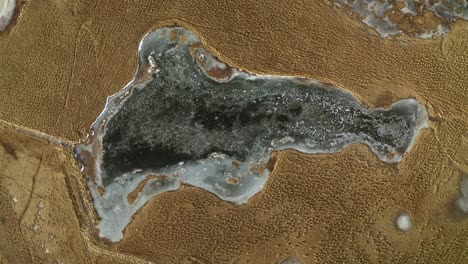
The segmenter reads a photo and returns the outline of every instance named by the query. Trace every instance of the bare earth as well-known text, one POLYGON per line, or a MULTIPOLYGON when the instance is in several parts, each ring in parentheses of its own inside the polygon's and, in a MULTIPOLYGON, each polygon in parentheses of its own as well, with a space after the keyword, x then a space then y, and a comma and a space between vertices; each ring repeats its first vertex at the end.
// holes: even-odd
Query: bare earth
POLYGON ((399 263, 468 263, 468 217, 455 208, 454 201, 458 198, 461 177, 468 172, 468 22, 457 21, 445 39, 417 40, 407 38, 383 39, 370 29, 325 1, 294 2, 288 1, 238 3, 231 1, 136 1, 132 4, 121 1, 31 1, 21 4, 22 11, 10 29, 0 35, 0 263, 119 263, 151 261, 155 263, 276 263, 293 255, 305 263, 343 262, 366 263, 386 262, 399 263), (334 84, 350 91, 365 104, 372 107, 387 106, 402 98, 415 98, 429 109, 431 128, 423 131, 411 152, 399 164, 391 165, 379 161, 366 146, 354 145, 340 153, 329 155, 306 155, 291 151, 280 152, 267 186, 246 205, 236 206, 220 200, 210 193, 187 186, 176 192, 163 194, 152 199, 134 218, 121 242, 112 244, 99 240, 83 205, 89 203, 83 179, 69 149, 27 136, 21 127, 40 131, 73 143, 83 138, 91 124, 103 109, 106 97, 115 93, 131 80, 137 65, 137 47, 142 36, 153 28, 174 24, 183 25, 198 33, 208 49, 230 65, 255 73, 303 76, 334 84), (413 222, 413 228, 404 234, 395 227, 395 216, 404 211, 408 212, 413 222))

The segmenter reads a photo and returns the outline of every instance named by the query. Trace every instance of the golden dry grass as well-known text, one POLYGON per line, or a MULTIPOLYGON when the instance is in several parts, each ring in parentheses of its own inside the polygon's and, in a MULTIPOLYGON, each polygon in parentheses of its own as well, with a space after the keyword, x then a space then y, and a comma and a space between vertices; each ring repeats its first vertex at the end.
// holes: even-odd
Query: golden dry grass
POLYGON ((0 159, 1 217, 0 259, 6 262, 27 263, 31 260, 48 263, 59 257, 86 262, 111 261, 120 253, 162 263, 274 263, 289 256, 297 256, 305 263, 339 262, 452 263, 468 263, 468 220, 453 208, 462 174, 468 172, 468 107, 468 22, 457 21, 448 36, 442 40, 382 39, 359 22, 334 9, 328 2, 320 1, 256 1, 241 3, 234 1, 132 1, 33 1, 25 4, 16 24, 5 34, 0 34, 0 120, 33 129, 74 142, 81 138, 103 108, 106 97, 121 89, 132 77, 136 69, 136 52, 140 37, 156 26, 178 23, 197 32, 208 49, 230 65, 255 73, 299 75, 334 84, 350 91, 368 106, 387 106, 398 99, 412 97, 425 104, 431 116, 430 129, 424 131, 411 152, 397 165, 382 164, 365 146, 353 146, 340 153, 331 155, 304 155, 289 151, 279 153, 277 166, 264 190, 244 206, 235 206, 221 201, 209 193, 190 187, 156 197, 147 204, 128 227, 123 241, 114 245, 106 245, 96 240, 77 198, 84 191, 70 182, 82 183, 71 155, 59 148, 2 130, 0 159), (413 220, 413 230, 402 234, 394 227, 394 218, 403 210, 408 211, 413 220), (44 229, 38 234, 30 230, 37 218, 39 200, 44 200, 46 220, 37 219, 44 229), (32 189, 32 182, 41 156, 43 164, 32 189), (50 246, 48 256, 40 241, 50 246), (25 259, 12 259, 16 252, 25 259), (18 160, 8 149, 16 149, 18 160), (57 237, 46 243, 50 233, 57 237))

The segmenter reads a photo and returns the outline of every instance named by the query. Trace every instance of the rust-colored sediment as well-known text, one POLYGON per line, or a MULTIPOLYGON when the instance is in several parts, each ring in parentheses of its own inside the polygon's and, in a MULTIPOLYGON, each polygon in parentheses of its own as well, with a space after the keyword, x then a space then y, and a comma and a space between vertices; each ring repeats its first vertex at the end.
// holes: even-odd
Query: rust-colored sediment
MULTIPOLYGON (((232 76, 234 74, 234 70, 229 66, 228 65, 223 69, 215 67, 213 68, 208 68, 206 64, 207 62, 203 60, 200 56, 197 56, 195 50, 203 47, 202 43, 198 42, 197 43, 193 43, 189 48, 192 56, 196 60, 197 64, 201 67, 208 76, 216 80, 223 81, 229 80, 232 76)), ((219 62, 220 61, 215 58, 212 59, 215 60, 219 62)))
POLYGON ((275 263, 294 255, 305 263, 468 263, 468 218, 458 213, 455 206, 462 173, 468 172, 468 22, 458 20, 444 40, 383 39, 368 32, 373 30, 341 11, 328 1, 139 1, 137 5, 122 1, 112 1, 112 9, 107 3, 86 1, 29 1, 17 23, 5 34, 0 34, 0 119, 76 142, 83 135, 104 107, 106 97, 118 91, 133 78, 137 66, 137 47, 142 35, 157 26, 179 24, 196 31, 209 51, 231 66, 257 73, 305 76, 346 88, 367 106, 387 107, 397 100, 411 97, 426 105, 431 116, 431 128, 422 132, 413 149, 400 163, 391 166, 379 161, 366 146, 354 145, 335 155, 303 155, 294 151, 279 151, 274 170, 264 189, 250 200, 248 204, 237 206, 221 201, 215 195, 184 185, 178 191, 161 194, 147 203, 126 228, 124 241, 107 246, 91 235, 94 232, 80 207, 80 196, 87 197, 83 182, 79 183, 79 168, 73 165, 72 157, 56 147, 5 131, 1 139, 15 150, 18 160, 0 146, 1 257, 21 264, 32 260, 57 261, 35 242, 45 242, 50 252, 72 262, 113 262, 113 259, 132 256, 156 263, 275 263), (406 210, 412 216, 413 228, 405 234, 394 227, 395 216, 406 210), (45 154, 34 184, 34 195, 29 194, 38 164, 38 154, 45 154), (39 199, 44 198, 43 221, 36 217, 39 199), (36 220, 44 231, 39 234, 31 231, 36 220), (46 243, 49 233, 57 237, 54 246, 46 243), (68 179, 76 179, 78 189, 68 179), (66 174, 59 165, 65 164, 66 174))
POLYGON ((129 204, 133 204, 135 200, 136 200, 148 181, 154 179, 163 179, 167 177, 168 176, 156 175, 148 175, 143 181, 139 183, 137 187, 131 192, 127 195, 127 199, 129 204))

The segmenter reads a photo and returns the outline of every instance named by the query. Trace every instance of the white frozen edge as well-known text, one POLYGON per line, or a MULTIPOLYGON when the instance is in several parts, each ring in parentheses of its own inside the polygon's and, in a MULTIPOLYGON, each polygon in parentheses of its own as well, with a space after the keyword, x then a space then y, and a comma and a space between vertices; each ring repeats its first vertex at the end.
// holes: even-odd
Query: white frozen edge
MULTIPOLYGON (((157 179, 149 180, 133 204, 129 204, 127 197, 147 176, 155 174, 151 172, 142 173, 137 171, 129 174, 123 175, 107 186, 102 198, 97 187, 103 187, 100 167, 102 160, 102 152, 95 153, 95 165, 96 183, 90 180, 88 184, 94 201, 94 206, 102 221, 96 226, 100 230, 99 237, 105 237, 114 242, 120 241, 123 237, 123 231, 135 213, 152 197, 164 192, 177 190, 183 184, 188 184, 203 189, 216 195, 223 200, 238 204, 246 203, 250 198, 262 189, 268 177, 269 171, 265 170, 262 175, 252 175, 245 166, 239 170, 244 177, 236 177, 239 181, 239 187, 248 187, 242 193, 231 197, 231 190, 225 188, 222 181, 230 177, 229 175, 222 175, 218 182, 209 184, 206 181, 214 170, 210 165, 217 164, 228 165, 232 163, 232 158, 214 154, 207 159, 173 166, 162 172, 171 175, 166 179, 157 179)), ((148 81, 138 82, 136 79, 145 63, 152 63, 143 55, 160 44, 156 42, 163 31, 168 35, 168 28, 160 28, 146 34, 141 41, 138 50, 138 68, 133 79, 120 91, 114 95, 107 98, 105 107, 92 126, 92 134, 98 142, 102 142, 103 134, 96 132, 110 120, 131 95, 134 89, 141 89, 148 81)), ((414 99, 403 99, 391 105, 391 108, 417 107, 417 125, 409 148, 401 155, 396 154, 391 158, 381 155, 374 148, 370 148, 382 161, 390 163, 401 161, 403 155, 409 151, 421 129, 428 127, 428 114, 426 108, 414 99)), ((328 149, 312 149, 304 145, 293 144, 290 140, 286 140, 283 144, 271 143, 275 150, 294 149, 307 154, 327 153, 336 153, 346 148, 348 144, 341 145, 328 149)), ((233 68, 233 77, 240 76, 253 81, 258 78, 265 78, 299 80, 297 76, 256 75, 247 73, 233 68)), ((314 80, 307 79, 303 81, 305 86, 313 84, 324 89, 334 89, 352 96, 350 92, 334 86, 324 84, 314 80)), ((195 34, 189 30, 179 27, 170 28, 184 31, 190 41, 195 42, 199 41, 195 34)), ((267 163, 269 156, 257 161, 250 161, 250 165, 258 163, 267 163)), ((92 151, 91 146, 81 145, 83 150, 92 151)), ((361 143, 370 146, 370 142, 356 141, 352 144, 361 143)), ((387 110, 382 108, 376 108, 372 110, 387 110)))
POLYGON ((431 39, 445 36, 450 30, 449 28, 441 24, 439 25, 438 25, 436 30, 432 31, 427 31, 423 33, 417 34, 417 37, 423 39, 431 39))
POLYGON ((4 31, 10 23, 14 15, 16 6, 16 0, 0 0, 0 31, 4 31))
POLYGON ((350 7, 352 11, 364 17, 361 21, 367 25, 373 28, 384 38, 390 35, 402 34, 402 32, 396 25, 389 21, 388 17, 381 17, 385 12, 394 6, 386 1, 383 3, 379 1, 371 0, 354 0, 352 4, 349 3, 348 0, 335 0, 343 3, 350 7))

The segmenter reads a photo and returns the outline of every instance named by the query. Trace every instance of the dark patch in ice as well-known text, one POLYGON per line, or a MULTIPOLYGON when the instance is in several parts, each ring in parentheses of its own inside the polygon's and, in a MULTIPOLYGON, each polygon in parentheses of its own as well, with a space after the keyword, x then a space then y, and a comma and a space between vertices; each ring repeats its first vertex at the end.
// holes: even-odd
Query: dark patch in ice
POLYGON ((226 154, 242 162, 259 159, 267 154, 272 141, 288 137, 294 139, 294 143, 304 148, 329 150, 334 151, 345 144, 361 142, 370 145, 379 155, 384 156, 389 152, 405 153, 415 133, 417 112, 415 107, 396 106, 389 110, 366 110, 349 94, 336 89, 325 89, 313 84, 309 85, 298 84, 289 78, 257 76, 253 81, 242 75, 236 76, 228 82, 218 83, 207 77, 197 65, 187 46, 176 49, 170 46, 164 51, 158 51, 159 56, 152 56, 159 70, 154 75, 154 79, 135 91, 124 103, 119 110, 108 122, 102 144, 104 152, 102 166, 104 186, 108 184, 121 175, 136 169, 157 170, 183 162, 205 159, 213 152, 226 154))

